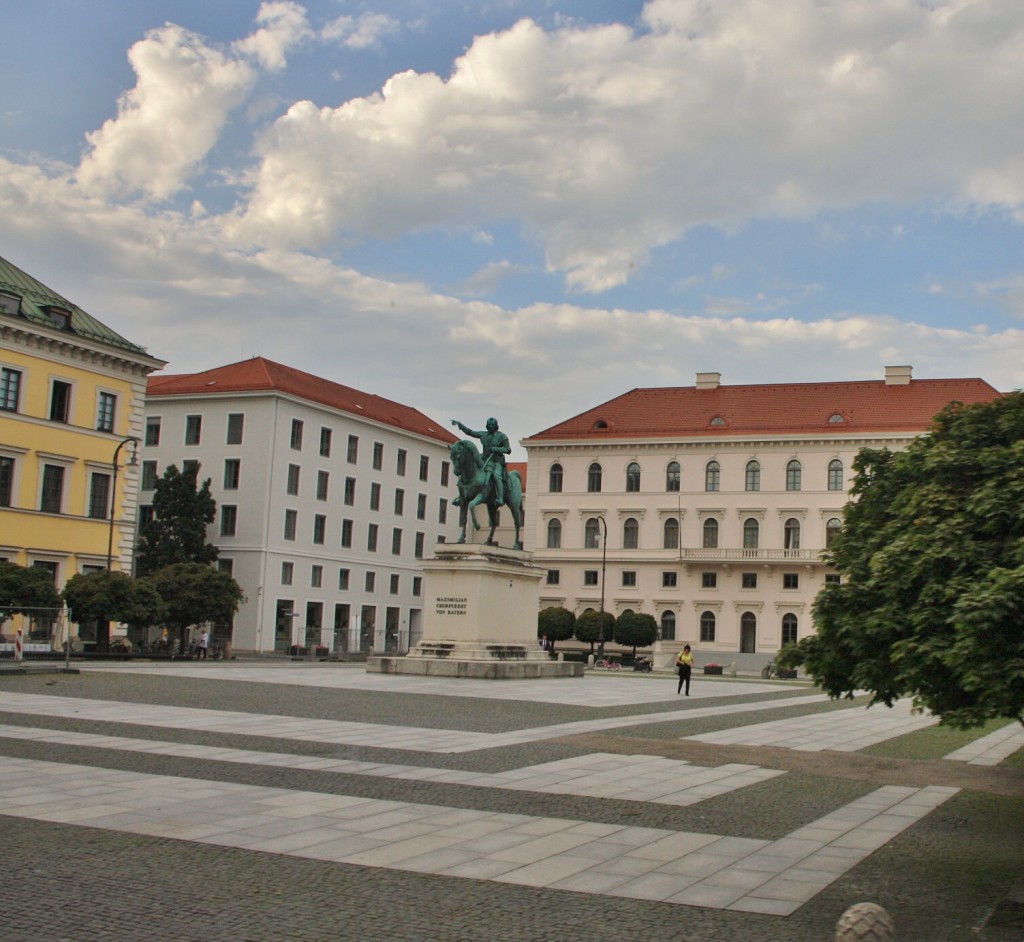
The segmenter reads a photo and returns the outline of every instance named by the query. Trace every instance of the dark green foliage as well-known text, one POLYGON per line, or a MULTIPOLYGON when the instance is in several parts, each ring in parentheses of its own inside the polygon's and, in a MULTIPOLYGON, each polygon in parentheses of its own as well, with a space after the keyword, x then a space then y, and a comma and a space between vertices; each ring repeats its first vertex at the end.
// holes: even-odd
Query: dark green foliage
POLYGON ((590 610, 577 617, 574 628, 574 633, 577 640, 590 644, 592 654, 595 643, 602 641, 613 641, 615 627, 615 617, 609 612, 603 612, 603 637, 602 633, 602 613, 590 610))
POLYGON ((63 593, 71 621, 79 623, 95 620, 122 622, 137 626, 148 626, 159 622, 163 616, 164 603, 149 579, 134 579, 121 571, 103 571, 71 576, 66 584, 63 593))
POLYGON ((613 640, 618 644, 627 647, 632 647, 632 653, 635 659, 637 646, 645 647, 651 645, 656 641, 658 632, 658 623, 652 615, 628 611, 621 614, 616 621, 613 640))
POLYGON ((164 620, 168 627, 175 629, 179 638, 184 642, 185 629, 190 626, 207 622, 226 622, 231 620, 244 599, 241 587, 231 576, 226 573, 198 563, 178 563, 159 570, 149 578, 166 605, 164 620))
POLYGON ((32 610, 61 608, 61 601, 50 574, 42 568, 34 567, 23 567, 11 562, 0 562, 0 607, 4 607, 27 614, 32 614, 32 610))
POLYGON ((572 639, 576 620, 575 614, 563 607, 549 607, 540 611, 538 615, 538 638, 545 636, 553 643, 572 639))
POLYGON ((156 483, 153 505, 154 518, 141 529, 137 549, 136 564, 139 575, 148 575, 167 566, 179 563, 211 563, 217 559, 218 549, 206 540, 206 528, 216 517, 216 503, 210 492, 210 478, 198 485, 198 464, 181 471, 172 463, 156 483))
POLYGON ((833 544, 830 561, 841 571, 842 584, 825 586, 813 606, 818 632, 784 653, 787 663, 802 663, 830 695, 839 698, 861 688, 885 703, 910 695, 953 727, 968 728, 997 717, 1024 717, 1024 395, 1015 392, 991 403, 946 408, 937 418, 930 434, 915 441, 905 453, 862 450, 855 463, 854 501, 844 511, 844 528, 833 544))

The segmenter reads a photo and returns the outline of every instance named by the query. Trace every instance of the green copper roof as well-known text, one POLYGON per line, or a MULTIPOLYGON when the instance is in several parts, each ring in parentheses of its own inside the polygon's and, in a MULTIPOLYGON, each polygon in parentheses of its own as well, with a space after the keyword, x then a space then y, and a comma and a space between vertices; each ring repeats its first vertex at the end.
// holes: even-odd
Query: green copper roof
POLYGON ((0 256, 0 318, 11 316, 53 329, 64 330, 81 337, 120 348, 134 353, 147 354, 144 348, 130 342, 71 302, 61 296, 5 259, 0 256), (58 326, 47 309, 56 309, 70 313, 70 321, 67 327, 58 326), (17 312, 12 312, 13 303, 6 304, 3 295, 15 295, 19 300, 17 312))

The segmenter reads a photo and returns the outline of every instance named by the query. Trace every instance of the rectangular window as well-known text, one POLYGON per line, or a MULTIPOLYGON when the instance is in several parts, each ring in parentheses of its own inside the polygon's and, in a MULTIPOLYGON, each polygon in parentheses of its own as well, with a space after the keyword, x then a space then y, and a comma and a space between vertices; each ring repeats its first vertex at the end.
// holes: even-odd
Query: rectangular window
POLYGON ((678 581, 677 576, 679 575, 674 571, 664 571, 662 574, 662 588, 673 588, 677 587, 678 581))
POLYGON ((389 593, 393 595, 399 594, 400 578, 398 574, 391 574, 389 582, 389 593))
POLYGON ((14 471, 15 463, 13 458, 5 456, 0 456, 0 507, 8 507, 12 506, 14 471))
POLYGON ((701 577, 701 587, 705 589, 717 588, 717 572, 702 572, 701 577))
POLYGON ((414 547, 414 556, 419 559, 423 557, 425 541, 425 534, 421 532, 417 532, 415 536, 414 547))
POLYGON ((321 427, 320 434, 319 454, 323 457, 330 457, 332 440, 332 429, 328 427, 321 427))
POLYGON ((825 575, 824 580, 825 584, 841 584, 841 578, 839 574, 835 573, 829 573, 825 575))
POLYGON ((70 383, 54 380, 51 387, 51 392, 49 416, 50 421, 67 423, 69 418, 72 387, 70 383))
POLYGON ((200 463, 197 459, 184 459, 182 463, 182 473, 194 473, 198 475, 200 463))
POLYGON ((378 483, 371 483, 369 506, 372 511, 379 511, 380 507, 381 493, 381 485, 378 483))
POLYGON ((393 555, 400 555, 402 548, 402 528, 394 528, 392 535, 392 544, 391 551, 393 555))
POLYGON ((113 432, 115 423, 115 416, 117 396, 111 393, 105 392, 100 392, 98 399, 96 429, 102 431, 113 432))
POLYGON ((225 490, 235 490, 239 488, 240 478, 240 459, 225 459, 224 466, 224 481, 223 486, 225 490))
POLYGON ((341 591, 348 591, 350 584, 350 570, 347 568, 339 568, 338 585, 338 589, 341 591))
POLYGON ((21 371, 5 368, 0 369, 0 410, 15 412, 19 411, 20 392, 22 376, 21 371))
POLYGON ((314 516, 313 539, 313 543, 320 545, 325 544, 326 528, 326 515, 318 514, 314 516))
POLYGON ((401 489, 396 489, 394 500, 394 512, 396 516, 402 516, 404 513, 404 498, 405 492, 401 489))
POLYGON ((745 572, 741 574, 741 587, 744 589, 757 589, 757 573, 753 572, 745 572))
POLYGON ((199 445, 201 440, 202 415, 190 415, 186 416, 185 437, 184 445, 189 446, 199 445))
POLYGON ((448 461, 442 461, 441 468, 441 485, 446 488, 449 484, 450 464, 448 461))
POLYGON ((93 473, 90 478, 90 486, 88 515, 90 518, 107 519, 109 507, 111 480, 111 475, 102 473, 93 473))
POLYGON ((144 438, 144 444, 147 446, 158 446, 160 443, 161 419, 158 417, 151 417, 146 419, 144 438))
POLYGON ((343 503, 347 506, 354 506, 355 500, 356 479, 352 477, 346 477, 344 486, 343 503))
POLYGON ((219 572, 223 572, 230 576, 233 576, 233 568, 234 560, 229 558, 219 558, 217 561, 217 568, 219 572))
POLYGON ((407 454, 406 450, 401 448, 397 450, 396 465, 396 471, 399 476, 405 476, 406 472, 407 454))
POLYGON ((140 505, 138 513, 138 524, 140 531, 152 523, 155 518, 155 511, 153 505, 140 505))
POLYGON ((293 419, 291 423, 290 440, 290 448, 294 450, 301 450, 303 437, 304 424, 302 420, 293 419))
POLYGON ((329 476, 329 471, 319 470, 317 480, 317 491, 316 496, 317 500, 326 501, 328 498, 329 476))
POLYGON ((297 496, 299 493, 300 479, 301 470, 299 465, 289 464, 287 476, 286 491, 288 495, 297 496))
POLYGON ((293 585, 294 565, 291 561, 286 561, 281 563, 281 581, 282 585, 293 585))
POLYGON ((447 518, 448 500, 445 498, 440 498, 439 505, 438 520, 439 524, 446 524, 447 518))
POLYGON ((364 582, 365 592, 375 592, 375 571, 366 571, 364 582))
POLYGON ((374 470, 380 471, 383 467, 384 447, 383 443, 375 442, 373 448, 373 453, 372 466, 374 470))
POLYGON ((357 463, 358 457, 358 446, 359 440, 357 436, 349 434, 347 444, 347 452, 346 459, 348 463, 353 464, 357 463))
POLYGON ((556 586, 560 584, 560 571, 556 569, 548 569, 546 575, 546 585, 556 586))
POLYGON ((60 513, 62 509, 63 490, 65 470, 62 466, 45 464, 43 468, 43 473, 40 500, 40 511, 50 513, 60 513))
POLYGON ((323 569, 322 565, 314 564, 311 568, 311 588, 320 588, 322 585, 323 569))
POLYGON ((220 505, 221 519, 220 536, 235 536, 237 528, 237 506, 233 505, 220 505))
POLYGON ((636 571, 622 571, 622 587, 636 587, 636 571))
POLYGON ((429 456, 420 456, 419 473, 419 479, 422 481, 427 481, 429 476, 429 456))
POLYGON ((350 519, 345 519, 342 521, 341 536, 341 546, 344 548, 351 548, 353 539, 353 521, 350 519))
POLYGON ((598 570, 585 570, 583 582, 584 586, 598 586, 598 570))
POLYGON ((243 441, 244 425, 244 414, 238 413, 232 413, 227 416, 226 445, 241 445, 243 441))
POLYGON ((151 490, 155 489, 157 478, 157 462, 152 460, 142 461, 140 487, 143 490, 151 490))
POLYGON ((792 590, 799 589, 799 573, 783 573, 783 589, 792 590))
POLYGON ((296 510, 290 509, 285 511, 284 534, 284 540, 293 541, 296 539, 297 527, 297 519, 298 515, 296 510))
POLYGON ((420 520, 426 520, 427 494, 419 494, 417 498, 417 505, 416 518, 420 520))
POLYGON ((418 597, 422 595, 422 577, 414 576, 413 579, 413 587, 412 592, 413 596, 418 597))
POLYGON ((379 529, 377 524, 368 524, 367 547, 368 552, 376 552, 378 547, 378 539, 379 529))

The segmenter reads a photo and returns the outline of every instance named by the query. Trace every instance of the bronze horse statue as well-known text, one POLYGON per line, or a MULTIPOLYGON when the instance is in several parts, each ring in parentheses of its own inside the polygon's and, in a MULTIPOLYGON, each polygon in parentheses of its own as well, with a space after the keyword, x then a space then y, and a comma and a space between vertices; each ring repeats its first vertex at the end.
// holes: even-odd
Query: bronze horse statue
MULTIPOLYGON (((449 449, 457 482, 458 496, 454 503, 460 507, 459 525, 461 529, 458 543, 464 543, 466 539, 467 518, 472 521, 474 531, 480 528, 474 509, 480 504, 486 504, 489 516, 490 530, 485 545, 494 546, 498 545, 493 538, 500 521, 499 513, 502 505, 497 502, 491 469, 485 468, 481 454, 474 441, 466 438, 452 444, 449 449)), ((514 470, 506 474, 505 504, 511 512, 515 528, 514 549, 522 550, 520 530, 524 522, 523 493, 522 480, 519 472, 514 470)), ((504 466, 492 470, 497 473, 505 473, 504 466)))

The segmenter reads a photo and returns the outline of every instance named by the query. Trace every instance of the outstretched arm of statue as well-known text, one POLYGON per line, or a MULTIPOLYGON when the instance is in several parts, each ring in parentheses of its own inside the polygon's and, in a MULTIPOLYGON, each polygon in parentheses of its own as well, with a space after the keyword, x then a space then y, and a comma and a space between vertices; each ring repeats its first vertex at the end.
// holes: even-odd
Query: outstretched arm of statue
POLYGON ((455 419, 451 420, 451 424, 458 427, 464 434, 478 438, 480 437, 480 433, 469 428, 459 421, 455 419))

